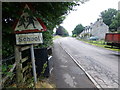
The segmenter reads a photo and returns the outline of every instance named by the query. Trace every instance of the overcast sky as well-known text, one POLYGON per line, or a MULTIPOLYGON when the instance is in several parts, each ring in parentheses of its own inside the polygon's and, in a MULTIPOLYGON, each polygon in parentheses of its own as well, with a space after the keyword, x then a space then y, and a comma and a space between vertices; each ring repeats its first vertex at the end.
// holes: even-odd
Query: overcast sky
POLYGON ((101 12, 108 9, 109 8, 113 8, 118 10, 118 3, 120 0, 91 0, 87 2, 84 4, 79 5, 81 6, 76 7, 77 9, 77 11, 71 11, 71 12, 66 18, 61 25, 69 32, 70 35, 71 33, 71 31, 75 29, 74 28, 77 26, 75 25, 82 24, 84 26, 90 25, 90 23, 94 23, 97 19, 98 17, 99 19, 100 12, 101 12))

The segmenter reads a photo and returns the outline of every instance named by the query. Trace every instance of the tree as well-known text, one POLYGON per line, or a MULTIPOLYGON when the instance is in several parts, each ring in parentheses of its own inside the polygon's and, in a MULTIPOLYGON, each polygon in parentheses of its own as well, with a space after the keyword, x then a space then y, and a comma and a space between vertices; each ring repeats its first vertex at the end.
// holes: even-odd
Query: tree
POLYGON ((69 36, 69 35, 68 31, 64 28, 63 29, 64 33, 63 36, 69 36))
POLYGON ((65 36, 69 36, 68 32, 67 31, 63 26, 59 26, 56 30, 56 35, 65 36))
POLYGON ((104 23, 110 27, 111 22, 112 24, 112 19, 114 18, 117 13, 117 11, 118 10, 114 9, 109 8, 109 9, 101 12, 101 16, 103 20, 104 23))
MULTIPOLYGON (((79 5, 77 2, 38 2, 40 3, 36 2, 30 2, 26 4, 28 4, 28 5, 32 6, 33 10, 31 11, 34 13, 31 13, 32 15, 38 18, 41 18, 44 23, 45 24, 47 28, 47 32, 44 32, 43 34, 44 38, 44 42, 46 42, 43 44, 48 44, 48 45, 45 46, 49 46, 49 44, 50 41, 52 41, 52 37, 50 38, 46 38, 50 36, 46 36, 48 35, 52 36, 53 30, 57 25, 61 24, 63 20, 64 20, 66 15, 68 14, 70 10, 73 10, 73 7, 79 5), (48 41, 45 41, 46 40, 48 41)), ((15 38, 14 34, 12 34, 13 30, 12 25, 13 27, 13 23, 17 20, 15 19, 19 19, 20 16, 19 13, 22 12, 26 3, 26 2, 3 2, 2 5, 2 44, 3 58, 8 56, 12 54, 13 54, 14 50, 15 38)), ((83 1, 85 0, 80 0, 83 1)))
POLYGON ((74 29, 72 32, 72 35, 79 35, 84 29, 84 28, 82 24, 78 24, 74 29))
POLYGON ((120 12, 118 12, 115 17, 112 21, 112 23, 110 25, 111 31, 114 30, 112 31, 117 31, 120 27, 120 12))

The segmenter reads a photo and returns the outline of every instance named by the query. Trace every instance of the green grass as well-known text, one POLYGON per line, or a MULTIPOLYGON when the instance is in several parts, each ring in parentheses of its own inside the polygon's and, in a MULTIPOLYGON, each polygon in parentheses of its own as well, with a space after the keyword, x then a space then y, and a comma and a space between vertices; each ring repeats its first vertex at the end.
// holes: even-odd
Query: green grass
POLYGON ((93 41, 89 40, 77 39, 79 40, 92 45, 104 48, 110 50, 116 51, 120 52, 120 49, 119 49, 115 47, 111 48, 111 46, 107 45, 106 44, 104 40, 97 41, 93 41))
POLYGON ((53 37, 53 41, 54 40, 62 37, 58 35, 57 35, 53 37))

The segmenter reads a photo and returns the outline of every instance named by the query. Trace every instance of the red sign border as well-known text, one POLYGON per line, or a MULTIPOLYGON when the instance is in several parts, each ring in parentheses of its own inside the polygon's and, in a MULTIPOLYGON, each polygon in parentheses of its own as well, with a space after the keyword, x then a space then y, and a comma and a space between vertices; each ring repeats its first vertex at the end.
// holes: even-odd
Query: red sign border
MULTIPOLYGON (((27 33, 38 32, 47 31, 47 29, 43 22, 40 18, 37 18, 38 22, 39 22, 43 29, 39 30, 37 29, 29 30, 31 29, 19 31, 15 31, 15 29, 19 20, 20 19, 16 19, 15 24, 14 22, 13 29, 15 34, 23 33, 27 33)), ((30 9, 31 10, 31 5, 28 5, 27 3, 28 6, 30 9), (29 7, 29 6, 30 6, 30 7, 29 7)), ((22 13, 21 11, 20 15, 20 17, 22 13)), ((24 5, 24 7, 25 7, 25 6, 24 5)), ((25 4, 25 5, 26 5, 26 4, 25 4)))

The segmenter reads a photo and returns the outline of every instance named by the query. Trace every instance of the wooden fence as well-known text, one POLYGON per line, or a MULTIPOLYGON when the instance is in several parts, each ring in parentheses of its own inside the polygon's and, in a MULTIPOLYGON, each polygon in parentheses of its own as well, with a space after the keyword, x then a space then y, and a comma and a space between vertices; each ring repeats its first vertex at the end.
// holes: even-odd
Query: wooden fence
MULTIPOLYGON (((15 57, 11 59, 15 59, 15 61, 13 65, 12 64, 13 67, 7 72, 11 72, 12 73, 15 69, 16 74, 15 72, 16 80, 16 82, 15 82, 17 86, 18 87, 23 86, 23 82, 26 80, 28 75, 27 76, 26 71, 30 71, 30 70, 32 67, 31 62, 28 62, 26 66, 25 67, 25 64, 23 68, 23 63, 24 63, 29 60, 27 59, 30 59, 30 55, 28 55, 23 58, 23 54, 22 56, 23 51, 28 50, 29 51, 30 46, 15 46, 15 57)), ((6 81, 7 81, 10 76, 8 75, 7 75, 3 77, 2 82, 2 86, 3 88, 6 81)))
POLYGON ((30 48, 30 46, 23 46, 25 47, 19 46, 15 46, 15 53, 16 67, 16 71, 17 83, 17 87, 22 86, 23 86, 23 83, 26 79, 28 75, 24 76, 23 72, 24 74, 24 72, 32 67, 31 62, 30 64, 25 66, 26 67, 23 67, 23 63, 27 61, 29 58, 30 60, 30 55, 26 56, 23 58, 22 56, 22 52, 30 48))
MULTIPOLYGON (((24 82, 28 79, 29 76, 31 79, 32 75, 32 71, 30 70, 32 70, 32 66, 30 54, 26 55, 23 55, 23 53, 25 50, 29 50, 27 51, 30 52, 30 46, 15 46, 15 64, 14 62, 13 66, 9 71, 9 72, 13 72, 15 69, 16 75, 15 74, 16 78, 16 82, 15 82, 17 86, 18 87, 22 87, 24 82), (25 62, 25 66, 24 64, 25 62)), ((4 88, 4 84, 9 77, 10 76, 5 76, 2 80, 2 85, 4 88)), ((48 48, 49 60, 51 57, 51 55, 49 54, 53 53, 49 51, 52 51, 50 49, 52 48, 48 48)))

